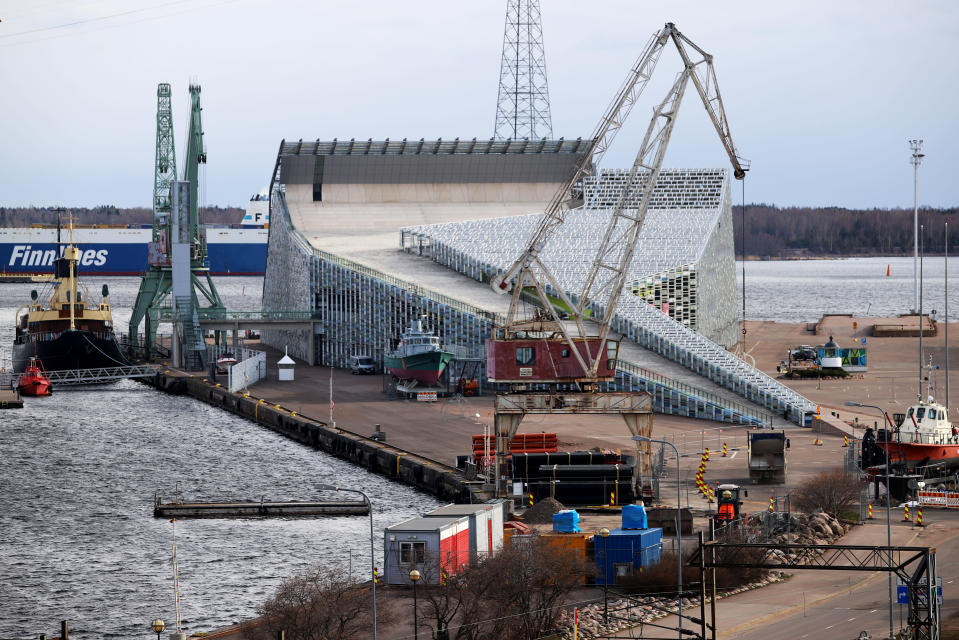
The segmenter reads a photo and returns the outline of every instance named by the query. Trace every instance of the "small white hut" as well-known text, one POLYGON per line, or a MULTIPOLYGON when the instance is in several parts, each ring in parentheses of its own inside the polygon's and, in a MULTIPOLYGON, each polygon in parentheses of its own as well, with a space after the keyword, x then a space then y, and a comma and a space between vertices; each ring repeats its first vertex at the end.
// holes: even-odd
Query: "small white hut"
POLYGON ((294 370, 295 362, 288 354, 285 347, 285 356, 278 361, 279 379, 281 381, 294 381, 294 370))

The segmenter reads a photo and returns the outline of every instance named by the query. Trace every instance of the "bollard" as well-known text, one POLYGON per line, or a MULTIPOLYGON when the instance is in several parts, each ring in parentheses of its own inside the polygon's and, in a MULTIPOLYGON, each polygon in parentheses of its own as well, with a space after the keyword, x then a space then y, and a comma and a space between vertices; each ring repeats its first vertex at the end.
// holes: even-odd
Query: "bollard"
POLYGON ((842 447, 848 447, 849 442, 848 437, 848 435, 844 434, 843 439, 843 443, 842 447))
POLYGON ((919 527, 923 527, 923 520, 922 509, 918 507, 917 511, 916 526, 919 527))
POLYGON ((872 520, 873 518, 873 507, 872 503, 868 503, 868 515, 867 519, 872 520))
POLYGON ((530 493, 529 496, 528 502, 530 507, 532 507, 534 504, 534 498, 533 493, 530 493))
POLYGON ((727 457, 727 443, 723 441, 722 446, 722 457, 727 457))
POLYGON ((910 521, 910 517, 908 504, 906 504, 904 508, 904 517, 903 521, 906 522, 910 521))
POLYGON ((712 487, 708 487, 708 502, 710 503, 714 503, 715 501, 715 497, 714 492, 712 487))
POLYGON ((615 504, 615 492, 611 492, 610 495, 610 506, 614 506, 615 504))
POLYGON ((774 502, 775 498, 774 497, 770 497, 768 510, 770 513, 774 512, 774 502))
POLYGON ((704 455, 704 460, 707 461, 709 460, 709 449, 707 448, 705 448, 704 455))

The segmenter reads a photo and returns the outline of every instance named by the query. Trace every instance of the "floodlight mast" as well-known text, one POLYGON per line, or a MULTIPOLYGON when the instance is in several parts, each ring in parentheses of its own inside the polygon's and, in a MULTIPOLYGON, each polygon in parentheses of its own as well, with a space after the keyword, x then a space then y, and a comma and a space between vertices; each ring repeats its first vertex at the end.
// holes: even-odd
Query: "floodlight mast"
MULTIPOLYGON (((653 35, 601 120, 582 157, 548 205, 539 224, 527 244, 527 248, 507 270, 493 279, 491 288, 499 293, 513 293, 505 324, 496 330, 488 345, 490 380, 506 382, 571 382, 591 384, 614 377, 619 344, 607 343, 618 299, 622 291, 638 239, 687 83, 692 79, 732 163, 735 178, 743 179, 749 163, 736 155, 710 55, 689 40, 670 22, 653 35), (571 298, 539 258, 558 227, 564 223, 572 203, 582 197, 583 180, 593 172, 645 88, 666 44, 671 40, 676 45, 685 67, 655 112, 628 177, 617 198, 616 205, 580 293, 571 298), (554 359, 547 368, 507 371, 512 341, 519 348, 521 340, 564 342, 563 358, 573 357, 578 367, 559 367, 554 359), (542 307, 531 320, 518 318, 521 293, 528 288, 534 289, 542 307), (586 328, 590 304, 601 303, 605 310, 596 335, 588 336, 586 328), (572 327, 565 322, 550 295, 568 310, 572 327), (686 46, 699 55, 695 61, 686 46)), ((547 346, 550 358, 557 354, 547 346)))

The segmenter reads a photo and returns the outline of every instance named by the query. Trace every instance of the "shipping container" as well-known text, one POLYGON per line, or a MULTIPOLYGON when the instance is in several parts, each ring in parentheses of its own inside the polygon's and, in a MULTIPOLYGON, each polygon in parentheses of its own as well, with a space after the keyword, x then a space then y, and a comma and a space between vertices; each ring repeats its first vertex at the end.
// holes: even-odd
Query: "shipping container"
POLYGON ((609 536, 605 538, 598 535, 594 538, 593 554, 597 571, 596 584, 616 584, 619 580, 659 562, 662 550, 662 530, 658 528, 640 529, 624 529, 618 528, 610 531, 609 536))
POLYGON ((430 517, 414 518, 387 528, 384 533, 384 578, 387 584, 398 585, 410 585, 409 573, 415 568, 421 575, 421 584, 441 584, 445 577, 459 573, 470 565, 470 516, 449 516, 444 518, 430 517))
MULTIPOLYGON (((545 544, 554 549, 572 552, 576 559, 584 565, 588 563, 594 542, 594 532, 566 533, 543 532, 538 536, 545 544)), ((512 546, 517 544, 518 539, 527 537, 514 534, 511 541, 512 546)), ((584 576, 580 582, 584 584, 588 583, 588 576, 584 576)), ((535 536, 529 536, 532 540, 535 536)))
POLYGON ((470 560, 483 559, 503 548, 503 508, 501 503, 486 503, 482 504, 453 504, 437 508, 425 514, 424 517, 440 517, 467 516, 469 520, 469 546, 470 560))

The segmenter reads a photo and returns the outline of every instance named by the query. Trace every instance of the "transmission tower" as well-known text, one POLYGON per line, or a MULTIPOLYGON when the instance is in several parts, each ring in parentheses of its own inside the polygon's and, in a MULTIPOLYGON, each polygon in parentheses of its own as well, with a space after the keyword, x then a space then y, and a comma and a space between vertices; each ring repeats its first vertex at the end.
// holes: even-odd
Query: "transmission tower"
POLYGON ((508 0, 505 27, 494 137, 498 139, 552 138, 551 116, 546 75, 539 0, 508 0))
POLYGON ((170 214, 170 190, 171 184, 176 178, 176 164, 172 118, 171 95, 171 86, 167 83, 160 83, 157 90, 157 114, 155 175, 153 205, 154 216, 153 223, 153 241, 157 242, 160 230, 165 227, 165 220, 170 214))

